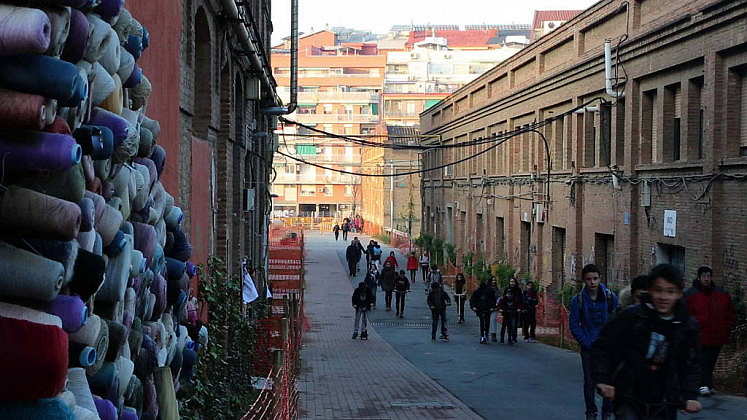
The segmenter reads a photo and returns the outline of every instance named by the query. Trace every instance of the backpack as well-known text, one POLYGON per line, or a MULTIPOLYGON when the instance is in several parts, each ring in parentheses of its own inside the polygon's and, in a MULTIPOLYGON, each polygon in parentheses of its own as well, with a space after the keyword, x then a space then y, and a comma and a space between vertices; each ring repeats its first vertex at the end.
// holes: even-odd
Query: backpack
POLYGON ((381 247, 375 247, 377 246, 373 247, 373 255, 376 256, 380 256, 382 255, 382 251, 381 247))

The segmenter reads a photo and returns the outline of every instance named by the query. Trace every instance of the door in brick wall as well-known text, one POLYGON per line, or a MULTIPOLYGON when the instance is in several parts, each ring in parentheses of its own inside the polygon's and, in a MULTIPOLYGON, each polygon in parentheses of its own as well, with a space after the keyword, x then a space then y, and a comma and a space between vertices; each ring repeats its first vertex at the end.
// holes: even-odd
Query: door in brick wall
POLYGON ((594 264, 600 269, 602 276, 602 282, 606 284, 611 284, 610 282, 614 281, 614 236, 607 234, 595 233, 594 264))
POLYGON ((556 286, 558 291, 561 291, 565 281, 565 252, 566 232, 565 228, 557 227, 553 226, 552 231, 552 273, 553 285, 556 286))
POLYGON ((521 222, 520 254, 520 266, 522 274, 526 274, 530 272, 531 262, 531 222, 521 222))

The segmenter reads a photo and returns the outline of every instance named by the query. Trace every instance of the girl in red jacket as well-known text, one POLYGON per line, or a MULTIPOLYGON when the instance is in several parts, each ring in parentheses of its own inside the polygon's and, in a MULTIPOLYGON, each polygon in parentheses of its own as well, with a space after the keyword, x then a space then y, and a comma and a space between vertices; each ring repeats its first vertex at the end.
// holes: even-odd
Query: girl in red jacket
POLYGON ((685 298, 690 315, 697 320, 700 327, 700 335, 701 353, 700 357, 701 377, 701 386, 699 390, 701 395, 711 395, 713 386, 713 371, 722 346, 728 343, 731 330, 735 322, 735 314, 730 295, 721 288, 716 287, 712 279, 713 270, 709 267, 703 266, 697 270, 697 278, 694 282, 692 287, 686 291, 685 298))
POLYGON ((409 272, 410 276, 410 283, 413 284, 415 283, 416 277, 417 272, 419 263, 417 258, 415 257, 415 253, 411 252, 407 260, 406 267, 409 272))
POLYGON ((391 251, 389 257, 388 256, 384 263, 385 264, 390 263, 393 268, 398 268, 398 264, 396 259, 394 251, 391 251))

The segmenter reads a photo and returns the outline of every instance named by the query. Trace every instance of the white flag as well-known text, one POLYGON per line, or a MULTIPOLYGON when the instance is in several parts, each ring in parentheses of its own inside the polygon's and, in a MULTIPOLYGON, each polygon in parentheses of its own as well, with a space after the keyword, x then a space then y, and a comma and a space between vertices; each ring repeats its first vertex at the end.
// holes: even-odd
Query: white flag
POLYGON ((242 293, 243 301, 245 304, 249 304, 258 298, 258 292, 252 278, 244 266, 242 269, 243 282, 242 293))
POLYGON ((269 285, 267 287, 266 294, 266 298, 271 299, 273 298, 273 296, 270 290, 269 285))

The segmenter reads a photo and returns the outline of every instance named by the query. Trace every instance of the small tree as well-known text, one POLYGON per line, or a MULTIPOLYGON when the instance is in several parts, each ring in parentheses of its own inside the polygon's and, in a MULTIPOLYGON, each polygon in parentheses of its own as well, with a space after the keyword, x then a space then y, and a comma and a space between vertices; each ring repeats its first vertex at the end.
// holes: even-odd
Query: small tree
POLYGON ((444 246, 446 253, 448 262, 453 265, 456 266, 457 257, 456 253, 456 249, 454 245, 450 243, 445 243, 444 246))
POLYGON ((431 258, 437 265, 442 266, 444 261, 443 249, 444 245, 444 241, 439 238, 433 238, 431 245, 431 258))
POLYGON ((495 267, 494 274, 498 281, 498 286, 502 289, 507 287, 510 279, 514 276, 517 270, 508 263, 500 262, 495 267))

